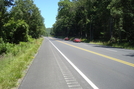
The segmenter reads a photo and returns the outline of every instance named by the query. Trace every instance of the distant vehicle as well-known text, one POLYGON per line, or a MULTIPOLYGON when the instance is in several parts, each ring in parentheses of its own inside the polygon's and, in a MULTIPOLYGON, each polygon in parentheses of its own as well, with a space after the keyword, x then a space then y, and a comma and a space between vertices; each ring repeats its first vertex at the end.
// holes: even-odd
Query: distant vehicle
POLYGON ((76 38, 72 41, 75 42, 80 42, 82 41, 78 38, 76 38))
POLYGON ((65 37, 64 40, 69 40, 69 38, 67 37, 65 37))

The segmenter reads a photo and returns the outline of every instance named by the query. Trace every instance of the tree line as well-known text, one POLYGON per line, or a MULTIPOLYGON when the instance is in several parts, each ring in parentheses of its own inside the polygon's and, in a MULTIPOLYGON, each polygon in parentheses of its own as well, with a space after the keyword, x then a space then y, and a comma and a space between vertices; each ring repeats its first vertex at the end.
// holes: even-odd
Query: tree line
POLYGON ((58 4, 59 8, 58 9, 58 15, 57 15, 55 24, 53 26, 51 34, 52 34, 55 36, 62 36, 75 37, 84 38, 92 40, 98 40, 115 42, 119 42, 124 41, 128 42, 129 41, 133 43, 134 43, 134 0, 60 0, 58 4))
POLYGON ((22 41, 26 42, 30 38, 39 38, 40 36, 45 34, 45 30, 44 19, 41 15, 38 7, 34 4, 33 0, 4 0, 0 0, 0 43, 2 42, 17 43, 17 44, 22 41))

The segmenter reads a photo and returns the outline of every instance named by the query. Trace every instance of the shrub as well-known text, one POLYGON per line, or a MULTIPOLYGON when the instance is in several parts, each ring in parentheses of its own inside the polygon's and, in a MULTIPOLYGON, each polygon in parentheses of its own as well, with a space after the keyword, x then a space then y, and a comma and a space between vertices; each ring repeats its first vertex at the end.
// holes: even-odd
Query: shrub
POLYGON ((32 61, 33 57, 37 51, 37 50, 40 45, 42 41, 42 39, 37 39, 35 40, 31 41, 33 42, 19 42, 21 43, 16 45, 12 44, 12 45, 9 43, 5 45, 8 45, 8 47, 10 46, 11 48, 8 48, 7 54, 4 56, 3 60, 0 60, 0 89, 11 89, 12 87, 16 87, 17 85, 16 86, 18 79, 20 79, 23 75, 23 73, 24 71, 30 63, 32 61))
POLYGON ((13 43, 17 43, 17 44, 21 41, 26 41, 24 42, 28 41, 28 30, 29 26, 28 25, 25 21, 21 20, 19 20, 15 21, 12 17, 12 19, 7 22, 9 23, 4 24, 5 31, 5 35, 7 36, 5 36, 7 40, 7 42, 13 43))

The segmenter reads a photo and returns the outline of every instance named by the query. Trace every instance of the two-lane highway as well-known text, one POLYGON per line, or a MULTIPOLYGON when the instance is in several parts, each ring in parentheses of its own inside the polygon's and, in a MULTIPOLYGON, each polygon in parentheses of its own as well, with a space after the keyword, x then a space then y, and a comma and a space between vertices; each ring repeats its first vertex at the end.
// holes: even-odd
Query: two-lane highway
POLYGON ((50 39, 55 46, 64 54, 65 54, 67 58, 85 74, 99 89, 134 89, 134 50, 129 50, 117 48, 115 48, 104 46, 97 45, 84 43, 75 43, 70 41, 66 41, 54 38, 55 39, 50 39))
POLYGON ((53 38, 45 38, 45 39, 40 49, 38 54, 34 60, 28 72, 20 86, 19 89, 71 89, 134 89, 134 50, 130 50, 115 48, 110 47, 84 43, 75 43, 71 41, 65 41, 61 39, 53 38))

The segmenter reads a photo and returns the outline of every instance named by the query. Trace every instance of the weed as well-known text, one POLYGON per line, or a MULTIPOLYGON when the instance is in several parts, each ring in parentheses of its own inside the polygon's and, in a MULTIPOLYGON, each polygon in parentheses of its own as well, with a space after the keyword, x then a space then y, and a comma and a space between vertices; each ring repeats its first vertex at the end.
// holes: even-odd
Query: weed
POLYGON ((21 42, 21 43, 17 45, 13 45, 7 44, 11 46, 10 47, 12 46, 12 48, 8 48, 8 50, 6 54, 2 60, 0 60, 0 89, 11 89, 13 87, 18 86, 16 85, 18 80, 19 79, 23 76, 23 72, 31 62, 33 58, 30 56, 34 56, 34 55, 37 51, 37 50, 41 43, 43 39, 39 39, 37 40, 33 40, 30 42, 21 42))

